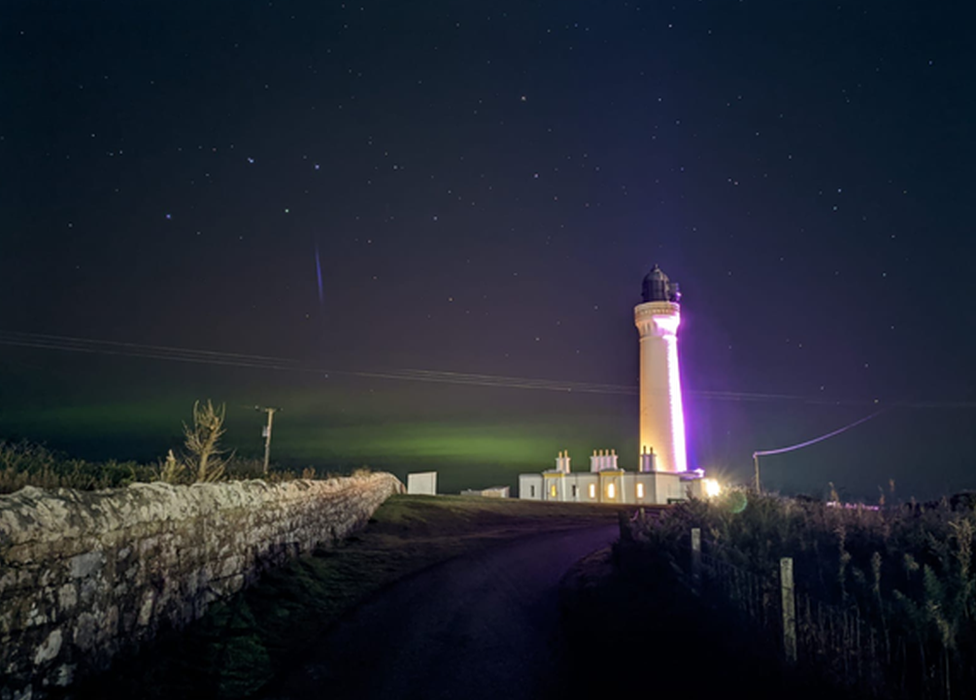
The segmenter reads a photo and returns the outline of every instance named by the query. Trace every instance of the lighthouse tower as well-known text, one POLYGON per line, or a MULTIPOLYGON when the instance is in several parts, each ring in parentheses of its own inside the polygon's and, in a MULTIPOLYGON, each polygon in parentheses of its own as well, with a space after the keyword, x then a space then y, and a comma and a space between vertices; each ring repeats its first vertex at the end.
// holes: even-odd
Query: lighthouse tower
POLYGON ((677 346, 677 332, 680 321, 680 292, 676 283, 670 281, 667 276, 656 264, 643 280, 642 303, 635 307, 635 321, 640 337, 640 418, 641 470, 683 472, 687 470, 685 435, 677 346))

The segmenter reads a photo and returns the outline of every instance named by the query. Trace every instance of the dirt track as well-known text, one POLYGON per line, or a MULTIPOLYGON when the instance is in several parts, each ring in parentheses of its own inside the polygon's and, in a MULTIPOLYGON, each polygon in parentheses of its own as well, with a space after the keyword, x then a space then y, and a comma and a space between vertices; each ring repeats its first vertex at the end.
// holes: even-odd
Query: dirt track
POLYGON ((556 665, 553 640, 558 620, 557 586, 564 573, 576 560, 615 541, 618 531, 616 524, 577 531, 543 534, 460 557, 398 583, 339 623, 310 653, 304 664, 281 680, 267 697, 277 700, 315 698, 375 698, 409 700, 448 698, 539 698, 553 689, 556 665))

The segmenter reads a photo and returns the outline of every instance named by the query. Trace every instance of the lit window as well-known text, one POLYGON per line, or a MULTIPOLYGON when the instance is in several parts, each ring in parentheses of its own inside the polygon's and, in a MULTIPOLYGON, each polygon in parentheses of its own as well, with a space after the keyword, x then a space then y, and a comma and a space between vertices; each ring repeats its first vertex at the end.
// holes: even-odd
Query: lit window
POLYGON ((613 499, 615 496, 615 484, 611 482, 607 484, 607 488, 606 491, 608 499, 613 499))
POLYGON ((596 498, 596 485, 591 483, 589 486, 589 497, 592 499, 596 498))
POLYGON ((553 499, 557 496, 557 488, 556 484, 552 484, 550 488, 550 494, 553 499))
POLYGON ((644 484, 642 483, 638 483, 636 487, 636 492, 637 498, 644 498, 644 484))

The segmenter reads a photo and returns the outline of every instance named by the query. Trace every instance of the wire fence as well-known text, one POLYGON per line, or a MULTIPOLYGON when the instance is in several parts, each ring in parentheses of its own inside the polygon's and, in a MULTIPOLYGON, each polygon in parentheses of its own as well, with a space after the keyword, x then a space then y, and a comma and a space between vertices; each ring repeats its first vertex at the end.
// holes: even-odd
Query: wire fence
POLYGON ((855 606, 845 609, 824 603, 805 593, 797 592, 796 597, 797 616, 798 662, 817 671, 819 675, 845 686, 857 688, 878 697, 884 690, 885 678, 883 661, 888 655, 884 637, 872 626, 862 619, 859 609, 855 606))
POLYGON ((962 660, 963 669, 953 667, 961 661, 953 658, 948 648, 931 649, 903 634, 894 635, 852 600, 844 607, 823 601, 793 582, 793 558, 783 558, 779 570, 755 571, 730 562, 743 560, 743 554, 700 539, 700 534, 692 534, 690 577, 685 580, 702 598, 706 604, 732 611, 749 627, 758 640, 786 663, 867 697, 882 698, 917 698, 927 700, 952 700, 953 695, 967 697, 967 690, 953 690, 953 678, 969 680, 972 661, 962 660))
POLYGON ((771 649, 776 650, 778 642, 782 636, 781 619, 774 598, 779 593, 778 582, 732 564, 725 559, 714 554, 714 548, 706 546, 705 551, 701 552, 701 571, 699 591, 709 602, 725 605, 731 605, 732 611, 753 629, 771 649))

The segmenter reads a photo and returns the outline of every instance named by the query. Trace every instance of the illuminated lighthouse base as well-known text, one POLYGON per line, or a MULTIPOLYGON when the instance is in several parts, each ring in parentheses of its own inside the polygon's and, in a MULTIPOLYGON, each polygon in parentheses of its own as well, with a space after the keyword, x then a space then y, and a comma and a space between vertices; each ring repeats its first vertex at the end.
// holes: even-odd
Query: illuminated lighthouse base
POLYGON ((519 474, 519 499, 543 501, 648 505, 664 505, 707 496, 701 472, 625 471, 617 466, 617 455, 611 450, 594 451, 590 459, 590 471, 572 472, 568 452, 561 452, 557 458, 555 468, 539 473, 519 474))

